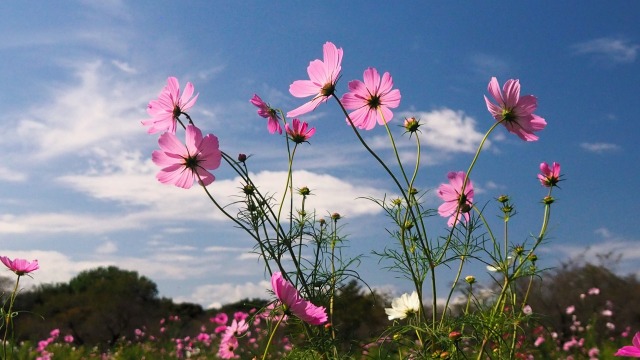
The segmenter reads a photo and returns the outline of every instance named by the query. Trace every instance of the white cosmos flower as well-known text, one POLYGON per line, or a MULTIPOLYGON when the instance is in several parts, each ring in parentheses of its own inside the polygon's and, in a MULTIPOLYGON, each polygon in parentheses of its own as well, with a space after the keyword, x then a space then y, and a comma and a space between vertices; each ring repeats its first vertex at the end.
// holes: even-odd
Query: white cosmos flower
POLYGON ((407 317, 410 313, 418 313, 420 306, 419 298, 417 292, 413 291, 412 295, 405 293, 398 298, 393 299, 391 304, 392 308, 385 308, 385 312, 388 316, 389 320, 399 319, 403 319, 407 317))

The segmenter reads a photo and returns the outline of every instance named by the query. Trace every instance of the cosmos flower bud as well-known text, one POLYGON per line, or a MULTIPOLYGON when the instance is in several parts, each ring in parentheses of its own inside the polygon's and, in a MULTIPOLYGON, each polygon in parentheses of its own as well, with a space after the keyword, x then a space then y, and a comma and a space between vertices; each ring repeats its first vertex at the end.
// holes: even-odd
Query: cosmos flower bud
POLYGON ((461 332, 457 331, 451 331, 448 336, 450 340, 455 341, 459 340, 461 338, 462 334, 461 332))
POLYGON ((517 255, 522 255, 524 252, 524 247, 521 245, 516 245, 514 248, 514 253, 517 255))
POLYGON ((248 184, 243 187, 243 192, 247 195, 252 195, 255 191, 255 187, 253 185, 249 184, 248 184))
POLYGON ((414 117, 410 117, 412 118, 406 118, 403 125, 407 132, 413 133, 416 132, 421 125, 419 121, 414 117))

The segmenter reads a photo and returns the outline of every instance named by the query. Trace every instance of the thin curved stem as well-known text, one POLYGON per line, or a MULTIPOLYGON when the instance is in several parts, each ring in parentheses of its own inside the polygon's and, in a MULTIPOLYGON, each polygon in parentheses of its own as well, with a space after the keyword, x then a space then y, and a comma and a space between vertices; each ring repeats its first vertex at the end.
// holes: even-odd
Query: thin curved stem
POLYGON ((18 291, 19 283, 21 275, 18 275, 16 281, 15 286, 10 298, 10 302, 9 307, 4 319, 5 323, 5 329, 3 337, 3 346, 2 344, 3 352, 3 359, 7 359, 7 339, 10 328, 13 328, 13 308, 14 304, 18 291))

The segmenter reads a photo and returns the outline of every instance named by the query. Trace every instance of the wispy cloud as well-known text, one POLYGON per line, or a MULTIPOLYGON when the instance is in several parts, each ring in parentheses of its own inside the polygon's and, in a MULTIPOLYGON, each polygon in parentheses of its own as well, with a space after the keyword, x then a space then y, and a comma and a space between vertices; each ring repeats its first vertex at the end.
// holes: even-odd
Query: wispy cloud
POLYGON ((628 40, 623 38, 606 37, 602 37, 573 45, 574 51, 579 54, 591 55, 595 56, 600 60, 606 60, 613 63, 631 63, 635 61, 640 47, 640 45, 633 43, 628 40))
POLYGON ((106 241, 98 246, 95 250, 97 254, 112 254, 117 252, 118 251, 118 247, 116 243, 112 241, 106 241))
POLYGON ((10 169, 3 166, 0 166, 0 180, 4 181, 13 182, 22 182, 26 180, 27 180, 28 176, 27 174, 16 170, 17 169, 10 169))
POLYGON ((137 70, 134 68, 128 63, 121 61, 116 60, 112 60, 111 62, 115 67, 124 72, 130 74, 136 74, 137 70))
MULTIPOLYGON (((162 228, 168 226, 172 231, 178 222, 202 223, 227 220, 220 211, 212 211, 213 207, 202 191, 197 189, 186 190, 160 184, 154 178, 155 170, 148 160, 142 161, 139 156, 128 157, 116 154, 123 162, 121 168, 97 171, 94 169, 85 174, 59 176, 57 182, 79 193, 117 206, 113 215, 83 211, 60 213, 5 214, 0 217, 0 233, 25 233, 29 232, 52 233, 105 234, 123 230, 154 226, 162 228)), ((307 209, 314 209, 321 215, 337 212, 349 217, 355 217, 379 213, 381 209, 373 202, 359 198, 363 196, 385 197, 384 189, 368 186, 356 179, 348 180, 325 174, 306 171, 295 171, 293 175, 296 187, 308 186, 312 192, 306 203, 307 209)), ((286 172, 265 171, 251 175, 261 192, 274 195, 277 202, 282 193, 286 172)), ((223 204, 236 202, 242 182, 240 177, 218 180, 209 187, 214 196, 223 204)), ((300 198, 296 195, 293 202, 300 204, 300 198)), ((233 212, 232 208, 226 209, 233 212)))
POLYGON ((637 245, 639 239, 627 238, 605 227, 601 227, 594 230, 594 234, 597 239, 591 245, 579 244, 563 244, 553 245, 545 250, 552 253, 557 259, 574 259, 595 264, 599 264, 603 262, 605 266, 615 266, 617 271, 622 274, 626 274, 630 272, 638 272, 637 264, 640 259, 640 249, 637 245), (617 259, 619 257, 620 261, 613 263, 607 263, 607 260, 617 259))
POLYGON ((1 254, 12 258, 37 259, 40 265, 40 270, 33 275, 33 284, 67 282, 82 271, 109 266, 115 266, 125 270, 136 271, 140 274, 151 278, 157 281, 173 280, 192 281, 210 281, 217 278, 211 274, 218 274, 224 269, 223 279, 229 276, 240 277, 250 275, 260 274, 261 265, 256 262, 254 258, 243 259, 239 256, 230 258, 227 254, 215 252, 204 252, 198 247, 182 247, 171 249, 150 245, 145 248, 142 256, 121 253, 119 247, 112 241, 108 240, 99 245, 92 254, 84 254, 80 257, 71 254, 58 251, 44 250, 31 250, 5 251, 1 254))
POLYGON ((592 143, 584 142, 580 144, 581 148, 586 151, 599 154, 607 152, 612 152, 620 150, 621 148, 619 145, 611 143, 597 142, 592 143))
POLYGON ((140 133, 140 119, 144 117, 144 105, 151 91, 121 72, 115 73, 113 68, 100 61, 76 64, 76 83, 53 86, 51 93, 52 98, 35 105, 20 116, 13 135, 4 141, 15 150, 16 146, 29 150, 26 155, 35 160, 48 160, 71 153, 81 155, 96 147, 115 146, 140 133))
MULTIPOLYGON (((407 112, 399 113, 400 117, 414 117, 419 120, 423 124, 420 128, 421 133, 422 145, 437 151, 445 153, 474 153, 483 137, 485 135, 477 129, 477 123, 475 119, 467 115, 462 110, 455 110, 447 108, 435 109, 437 110, 425 111, 407 112)), ((488 141, 485 144, 485 148, 489 148, 492 142, 488 141)))
POLYGON ((503 74, 507 73, 510 69, 510 65, 504 60, 504 58, 482 53, 476 54, 471 57, 471 61, 476 71, 479 75, 486 76, 495 76, 499 74, 503 74))
POLYGON ((223 304, 227 304, 247 298, 259 298, 266 299, 270 297, 268 291, 272 287, 268 281, 261 281, 257 283, 252 282, 238 283, 227 283, 203 285, 198 287, 191 295, 173 298, 177 302, 187 302, 205 304, 205 308, 219 308, 223 304))

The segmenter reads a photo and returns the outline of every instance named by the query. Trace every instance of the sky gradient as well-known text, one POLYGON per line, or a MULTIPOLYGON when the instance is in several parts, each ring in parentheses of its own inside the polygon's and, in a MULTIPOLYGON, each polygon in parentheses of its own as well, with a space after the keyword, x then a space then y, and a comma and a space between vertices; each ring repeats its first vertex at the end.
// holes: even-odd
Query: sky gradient
MULTIPOLYGON (((549 268, 580 254, 591 260, 610 252, 623 258, 615 270, 625 274, 638 271, 640 227, 634 216, 640 213, 638 197, 640 151, 635 141, 640 131, 636 110, 640 88, 640 29, 637 24, 640 2, 574 1, 527 5, 507 1, 426 3, 416 1, 373 5, 369 1, 277 2, 169 1, 135 2, 111 1, 0 2, 0 68, 3 135, 0 139, 0 255, 39 260, 41 269, 23 284, 67 281, 82 270, 109 265, 137 271, 157 282, 161 295, 210 307, 252 296, 266 296, 267 281, 262 264, 252 252, 253 242, 218 213, 197 186, 187 191, 157 183, 150 153, 157 148, 157 135, 149 135, 139 121, 148 118, 145 105, 157 96, 170 75, 193 84, 200 97, 190 114, 203 132, 216 134, 225 153, 249 153, 255 182, 281 195, 287 165, 283 137, 271 135, 249 100, 256 93, 273 106, 289 111, 304 103, 287 92, 292 81, 307 78, 306 65, 322 56, 322 45, 329 40, 345 51, 337 94, 344 94, 349 80, 360 79, 367 66, 390 72, 403 97, 390 125, 399 136, 403 118, 413 116, 424 121, 420 189, 436 189, 450 171, 466 170, 480 139, 493 123, 483 99, 490 77, 520 79, 523 93, 538 97, 538 113, 549 123, 537 142, 527 143, 499 128, 490 138, 473 174, 477 203, 487 204, 488 214, 497 214, 494 198, 509 193, 519 214, 512 221, 511 239, 522 242, 540 228, 544 190, 536 178, 540 162, 560 162, 564 178, 552 211, 549 242, 539 251, 540 260, 549 268)), ((365 254, 360 270, 370 285, 397 293, 408 290, 411 284, 382 269, 372 252, 394 244, 384 229, 386 220, 377 205, 357 197, 394 194, 392 184, 358 142, 333 101, 300 118, 318 130, 298 155, 296 180, 321 195, 311 199, 319 214, 340 212, 350 241, 348 254, 365 254)), ((209 189, 223 200, 237 193, 240 182, 223 163, 209 189)), ((383 127, 363 134, 385 160, 392 161, 383 127)), ((430 219, 435 235, 446 232, 446 218, 430 219)), ((401 157, 410 162, 414 153, 409 142, 399 142, 401 157)), ((487 271, 479 266, 464 272, 482 278, 487 271)), ((434 208, 440 205, 432 190, 424 199, 434 208)))

